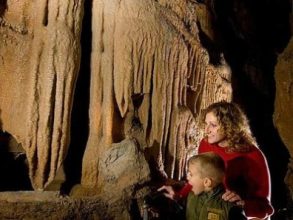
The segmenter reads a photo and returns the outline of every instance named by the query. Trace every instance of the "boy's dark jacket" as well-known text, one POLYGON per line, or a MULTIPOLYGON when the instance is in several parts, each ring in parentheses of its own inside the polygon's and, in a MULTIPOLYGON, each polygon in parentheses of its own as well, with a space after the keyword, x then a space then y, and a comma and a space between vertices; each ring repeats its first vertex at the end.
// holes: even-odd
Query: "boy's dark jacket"
POLYGON ((196 196, 191 190, 188 195, 186 207, 186 220, 247 220, 242 209, 233 203, 222 200, 222 196, 225 190, 222 184, 221 184, 212 190, 212 192, 204 192, 196 196))

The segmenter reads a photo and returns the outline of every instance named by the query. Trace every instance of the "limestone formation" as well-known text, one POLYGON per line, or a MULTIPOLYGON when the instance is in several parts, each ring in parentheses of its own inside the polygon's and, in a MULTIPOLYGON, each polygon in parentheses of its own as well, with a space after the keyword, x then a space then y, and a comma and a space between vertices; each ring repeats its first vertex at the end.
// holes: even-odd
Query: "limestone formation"
MULTIPOLYGON (((163 175, 180 179, 183 175, 185 162, 188 150, 198 144, 186 141, 191 129, 197 129, 198 117, 202 108, 218 100, 231 100, 231 73, 225 64, 219 67, 212 66, 209 62, 208 52, 201 46, 197 32, 188 29, 182 18, 189 15, 190 8, 183 2, 174 1, 167 2, 124 0, 122 1, 93 1, 93 13, 92 32, 93 36, 91 66, 90 111, 90 133, 83 161, 82 184, 88 187, 94 187, 104 183, 99 182, 99 172, 97 168, 103 152, 111 147, 112 143, 119 142, 127 137, 132 137, 143 140, 140 144, 141 148, 147 152, 148 160, 155 164, 154 169, 163 175), (140 139, 135 135, 140 134, 140 139)), ((192 21, 194 16, 185 22, 192 21)), ((199 140, 200 134, 194 139, 199 140)))
MULTIPOLYGON (((208 30, 210 16, 204 6, 197 3, 186 1, 139 1, 133 0, 111 1, 99 0, 92 3, 92 45, 91 58, 91 74, 89 120, 90 120, 88 141, 83 159, 81 184, 85 187, 94 188, 105 186, 107 181, 99 165, 103 161, 105 152, 111 150, 115 144, 127 139, 136 140, 138 150, 144 154, 153 172, 178 179, 182 178, 187 157, 195 153, 198 142, 202 136, 199 126, 200 111, 211 103, 220 100, 231 100, 231 71, 224 61, 218 66, 210 65, 208 52, 201 44, 199 37, 198 20, 204 30, 208 30)), ((80 46, 81 23, 83 16, 83 1, 60 2, 55 0, 47 1, 43 0, 38 2, 24 1, 1 1, 0 18, 0 73, 1 77, 0 92, 0 108, 1 130, 10 133, 24 149, 27 157, 30 177, 34 189, 42 190, 54 180, 57 171, 65 159, 69 144, 71 111, 80 60, 80 46)))
POLYGON ((291 194, 291 198, 293 198, 293 144, 292 132, 293 128, 293 120, 292 116, 293 110, 293 88, 292 90, 293 82, 293 62, 292 64, 293 56, 293 39, 292 36, 290 42, 284 52, 279 56, 275 74, 276 88, 275 110, 274 115, 274 123, 277 128, 280 135, 290 154, 291 158, 290 160, 286 178, 286 183, 290 190, 291 194))
POLYGON ((29 165, 29 170, 31 181, 35 189, 41 190, 53 180, 57 171, 65 157, 69 141, 70 115, 75 84, 80 62, 80 40, 83 0, 66 2, 53 0, 51 1, 43 0, 35 2, 25 0, 23 1, 4 1, 6 5, 1 4, 5 11, 0 13, 0 74, 1 78, 0 95, 1 129, 10 133, 25 149, 29 165))

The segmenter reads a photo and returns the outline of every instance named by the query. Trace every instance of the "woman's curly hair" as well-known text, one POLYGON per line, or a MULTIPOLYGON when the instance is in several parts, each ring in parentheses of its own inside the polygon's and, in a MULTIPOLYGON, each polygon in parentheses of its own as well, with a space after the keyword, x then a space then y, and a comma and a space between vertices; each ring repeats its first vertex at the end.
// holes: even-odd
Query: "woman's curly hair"
POLYGON ((245 114, 237 104, 224 101, 222 101, 212 104, 204 110, 203 121, 206 115, 206 114, 212 112, 216 117, 224 133, 229 144, 229 148, 228 151, 235 152, 249 151, 250 146, 253 145, 257 147, 256 139, 254 138, 250 129, 249 122, 245 114))

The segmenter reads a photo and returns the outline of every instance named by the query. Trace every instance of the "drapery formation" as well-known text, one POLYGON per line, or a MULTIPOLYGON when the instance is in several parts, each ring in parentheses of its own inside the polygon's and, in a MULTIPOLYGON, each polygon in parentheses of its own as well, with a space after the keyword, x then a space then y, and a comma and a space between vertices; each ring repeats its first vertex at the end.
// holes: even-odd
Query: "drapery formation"
POLYGON ((92 30, 93 37, 91 67, 90 133, 83 161, 83 171, 82 184, 89 186, 99 185, 99 172, 96 168, 99 162, 99 155, 113 143, 121 141, 127 136, 135 136, 134 129, 139 129, 145 141, 140 143, 141 147, 148 152, 149 160, 155 162, 159 171, 163 174, 176 178, 182 178, 187 152, 195 146, 202 134, 197 129, 199 111, 212 102, 219 100, 231 100, 230 72, 226 64, 219 67, 215 67, 209 64, 209 57, 207 51, 201 46, 196 28, 192 31, 188 30, 178 14, 155 1, 146 1, 140 2, 132 0, 114 1, 93 1, 93 15, 92 30), (207 91, 211 88, 214 88, 212 92, 207 91))
MULTIPOLYGON (((201 110, 211 103, 220 100, 231 100, 231 87, 229 66, 223 61, 218 67, 210 64, 208 52, 203 48, 199 39, 199 29, 197 25, 208 27, 211 19, 208 11, 196 4, 186 1, 176 1, 94 0, 92 4, 92 40, 90 85, 89 136, 83 160, 81 185, 90 186, 104 185, 99 180, 99 161, 104 152, 114 144, 120 142, 127 138, 135 139, 155 172, 179 179, 183 176, 186 158, 195 153, 197 144, 202 135, 198 123, 201 110)), ((0 105, 1 129, 13 135, 26 151, 31 181, 35 189, 44 189, 54 178, 66 155, 70 137, 70 117, 73 96, 80 60, 80 44, 81 22, 83 15, 83 0, 66 2, 55 0, 43 0, 36 3, 28 1, 6 3, 9 7, 1 8, 0 21, 1 40, 0 61, 1 68, 0 105)))
POLYGON ((74 87, 79 67, 80 57, 80 38, 83 0, 66 2, 58 0, 42 0, 36 2, 26 1, 8 2, 7 12, 1 17, 0 36, 1 44, 0 56, 2 60, 0 70, 1 79, 6 79, 1 82, 0 91, 1 96, 0 103, 2 126, 2 130, 7 131, 13 135, 26 151, 29 168, 29 173, 33 187, 41 190, 53 180, 57 171, 65 157, 69 141, 70 116, 74 87))

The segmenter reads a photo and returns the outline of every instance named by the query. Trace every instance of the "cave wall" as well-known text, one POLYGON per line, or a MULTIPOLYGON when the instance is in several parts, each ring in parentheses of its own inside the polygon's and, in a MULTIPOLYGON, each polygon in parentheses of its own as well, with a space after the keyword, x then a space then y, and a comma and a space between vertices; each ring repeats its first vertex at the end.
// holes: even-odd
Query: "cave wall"
MULTIPOLYGON (((83 159, 81 184, 87 186, 97 186, 99 182, 99 173, 98 166, 101 155, 114 144, 128 138, 137 139, 140 150, 148 149, 147 158, 154 163, 154 172, 180 179, 183 175, 187 151, 195 147, 202 134, 197 131, 197 119, 202 108, 217 100, 231 100, 231 72, 224 60, 217 66, 210 64, 208 52, 200 44, 196 22, 196 4, 180 1, 147 1, 141 2, 127 0, 123 1, 92 1, 92 41, 90 83, 89 136, 83 159)), ((83 16, 83 1, 64 3, 57 1, 25 2, 3 1, 1 5, 1 78, 3 78, 0 89, 1 99, 1 129, 11 134, 24 148, 27 156, 30 176, 34 189, 44 189, 54 178, 66 155, 70 137, 70 116, 74 92, 80 61, 80 45, 81 23, 83 16)), ((99 184, 104 185, 102 179, 99 184)))
POLYGON ((293 94, 292 88, 293 82, 293 39, 292 36, 288 45, 282 54, 278 58, 278 62, 276 66, 275 78, 276 82, 276 96, 275 103, 274 122, 282 139, 288 150, 290 154, 290 160, 288 165, 288 169, 285 181, 290 190, 291 198, 293 198, 293 163, 292 159, 293 153, 293 140, 292 136, 293 122, 292 116, 293 110, 293 100, 292 102, 293 94))
POLYGON ((0 30, 0 61, 0 73, 1 77, 0 94, 1 130, 8 132, 22 145, 26 152, 29 165, 29 173, 34 189, 42 189, 52 181, 65 156, 69 141, 70 115, 75 83, 78 72, 80 60, 80 38, 83 1, 73 1, 66 3, 59 1, 45 1, 36 2, 28 1, 1 1, 0 30))
POLYGON ((93 37, 91 61, 90 115, 90 126, 89 136, 83 160, 82 184, 88 186, 96 186, 103 183, 99 180, 99 170, 97 170, 101 153, 109 148, 112 143, 119 142, 127 137, 137 138, 140 149, 148 151, 147 157, 155 166, 153 172, 158 172, 162 175, 180 179, 183 175, 186 156, 188 150, 198 143, 187 141, 191 133, 198 140, 202 135, 198 133, 197 118, 201 109, 213 102, 219 100, 231 100, 230 69, 225 62, 218 66, 210 65, 207 51, 201 46, 196 29, 188 30, 182 18, 186 17, 188 22, 192 23, 197 18, 188 10, 195 10, 193 5, 187 6, 187 2, 164 2, 123 0, 125 1, 93 1, 93 16, 92 31, 93 37))

